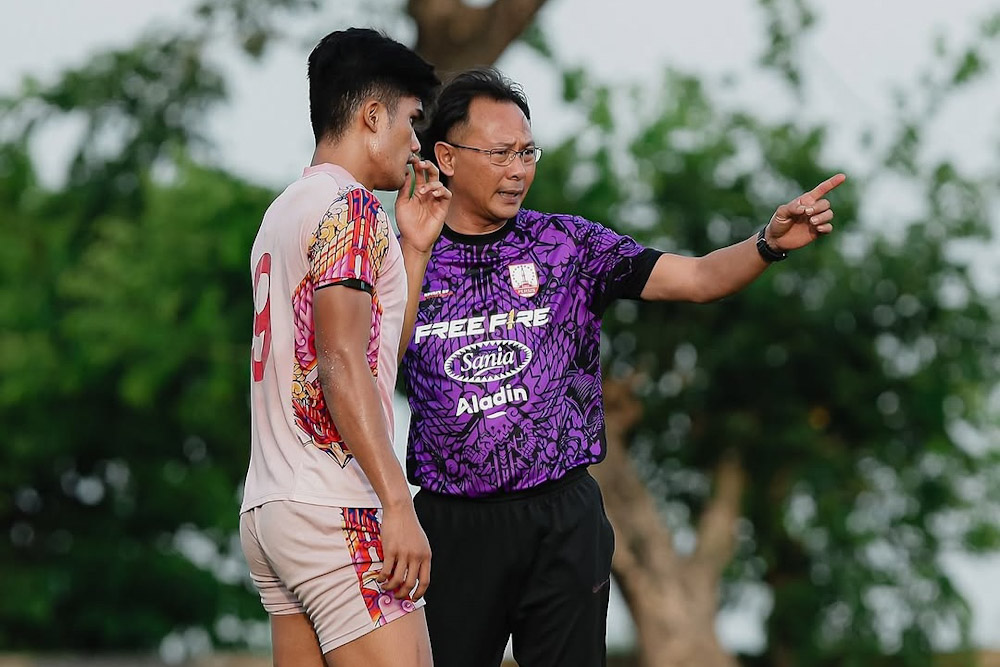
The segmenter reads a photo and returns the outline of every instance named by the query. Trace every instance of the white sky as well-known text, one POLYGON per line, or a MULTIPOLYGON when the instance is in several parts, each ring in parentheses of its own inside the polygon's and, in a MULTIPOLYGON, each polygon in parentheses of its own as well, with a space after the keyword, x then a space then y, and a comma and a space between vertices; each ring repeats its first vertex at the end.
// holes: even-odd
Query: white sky
MULTIPOLYGON (((748 107, 769 118, 800 117, 825 121, 833 127, 833 157, 864 172, 855 141, 858 128, 869 127, 884 131, 891 116, 891 90, 913 84, 929 59, 934 35, 945 34, 953 48, 963 43, 987 13, 1000 11, 1000 0, 843 0, 815 5, 821 17, 800 55, 810 85, 804 103, 792 106, 773 81, 756 73, 755 63, 763 45, 763 24, 755 0, 712 0, 700 3, 657 0, 550 0, 541 13, 542 26, 562 61, 582 65, 602 79, 657 82, 665 65, 704 75, 716 83, 725 74, 737 74, 741 82, 723 98, 748 107)), ((249 64, 220 48, 234 96, 231 104, 212 115, 208 129, 218 148, 209 158, 251 179, 278 188, 298 175, 313 151, 306 101, 305 58, 314 39, 348 22, 382 24, 406 41, 412 36, 405 22, 386 23, 384 7, 395 0, 333 0, 321 18, 289 25, 303 40, 275 50, 260 64, 249 64)), ((184 20, 194 0, 40 0, 0 0, 0 95, 15 92, 22 76, 29 73, 43 80, 103 48, 128 45, 141 31, 184 20)), ((968 170, 996 161, 1000 145, 1000 105, 996 75, 964 96, 949 103, 931 138, 930 153, 957 158, 968 170)), ((514 46, 497 65, 523 84, 532 103, 535 135, 540 145, 557 141, 570 126, 559 102, 557 79, 526 47, 514 46)), ((947 564, 974 605, 974 636, 980 645, 1000 646, 1000 558, 975 561, 954 556, 947 564)), ((729 647, 758 646, 762 636, 750 613, 722 617, 719 630, 729 647)), ((44 178, 56 181, 72 127, 68 125, 42 140, 44 178)), ((609 635, 614 644, 626 640, 632 630, 619 597, 612 607, 609 635)))

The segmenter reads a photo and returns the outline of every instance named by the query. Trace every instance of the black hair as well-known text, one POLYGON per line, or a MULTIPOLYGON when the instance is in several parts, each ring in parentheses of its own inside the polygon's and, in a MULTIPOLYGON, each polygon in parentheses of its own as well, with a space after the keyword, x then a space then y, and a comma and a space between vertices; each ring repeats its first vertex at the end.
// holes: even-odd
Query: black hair
POLYGON ((311 124, 316 141, 339 138, 348 127, 351 119, 365 100, 374 97, 385 104, 393 114, 401 97, 411 95, 417 97, 426 105, 430 103, 440 83, 431 65, 407 47, 383 34, 370 29, 352 28, 330 33, 319 42, 308 58, 309 95, 311 124))
POLYGON ((453 127, 464 124, 468 121, 469 109, 473 100, 479 98, 487 98, 500 102, 511 102, 517 105, 529 121, 531 117, 527 100, 521 87, 492 67, 482 67, 468 70, 457 75, 441 90, 434 105, 425 129, 420 133, 421 151, 422 157, 436 162, 434 147, 438 141, 447 141, 447 136, 453 127))

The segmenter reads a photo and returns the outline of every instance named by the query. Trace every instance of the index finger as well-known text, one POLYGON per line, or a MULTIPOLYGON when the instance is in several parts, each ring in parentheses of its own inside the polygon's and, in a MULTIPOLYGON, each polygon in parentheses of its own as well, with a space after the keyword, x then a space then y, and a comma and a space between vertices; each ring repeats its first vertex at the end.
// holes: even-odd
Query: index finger
POLYGON ((384 584, 392 575, 396 565, 396 559, 395 555, 385 554, 381 569, 376 577, 376 581, 381 584, 384 584))
POLYGON ((419 168, 423 171, 424 183, 439 180, 439 171, 436 165, 431 160, 421 160, 419 163, 419 168))
POLYGON ((808 196, 816 200, 823 198, 828 193, 846 181, 846 175, 842 173, 838 173, 818 185, 809 192, 808 196))

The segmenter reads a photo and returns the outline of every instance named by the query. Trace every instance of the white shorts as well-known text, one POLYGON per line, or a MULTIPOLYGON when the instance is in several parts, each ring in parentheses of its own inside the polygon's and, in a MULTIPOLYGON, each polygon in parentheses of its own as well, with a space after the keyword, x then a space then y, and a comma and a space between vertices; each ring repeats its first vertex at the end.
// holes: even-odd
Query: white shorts
POLYGON ((316 632, 324 654, 423 606, 423 601, 397 600, 393 594, 383 591, 376 579, 383 561, 380 533, 381 510, 370 508, 341 508, 286 501, 273 501, 243 513, 240 519, 240 535, 242 548, 265 610, 272 615, 306 613, 316 632))

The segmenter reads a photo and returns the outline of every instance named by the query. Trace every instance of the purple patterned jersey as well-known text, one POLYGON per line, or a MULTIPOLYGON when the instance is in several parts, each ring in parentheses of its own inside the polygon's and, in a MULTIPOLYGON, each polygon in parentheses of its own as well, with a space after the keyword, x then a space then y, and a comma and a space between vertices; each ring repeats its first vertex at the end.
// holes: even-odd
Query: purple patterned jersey
POLYGON ((435 246, 426 272, 414 335, 403 361, 412 413, 407 452, 409 481, 434 492, 469 497, 522 490, 562 477, 570 469, 602 461, 605 451, 599 356, 600 318, 607 305, 616 298, 638 298, 660 253, 583 218, 523 210, 500 230, 481 236, 464 236, 446 228, 435 246))

